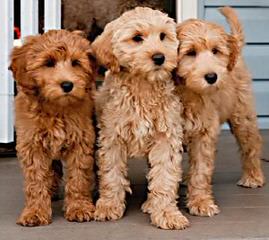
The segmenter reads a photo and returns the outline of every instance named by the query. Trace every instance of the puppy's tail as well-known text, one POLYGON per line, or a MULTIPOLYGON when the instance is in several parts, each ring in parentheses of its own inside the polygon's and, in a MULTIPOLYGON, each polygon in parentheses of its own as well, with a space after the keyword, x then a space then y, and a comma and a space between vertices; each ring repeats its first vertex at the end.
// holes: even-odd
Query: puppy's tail
POLYGON ((232 35, 234 37, 237 39, 240 50, 243 47, 244 43, 244 34, 242 25, 238 18, 236 11, 232 8, 227 6, 219 9, 219 10, 221 13, 226 19, 226 20, 230 26, 232 35))

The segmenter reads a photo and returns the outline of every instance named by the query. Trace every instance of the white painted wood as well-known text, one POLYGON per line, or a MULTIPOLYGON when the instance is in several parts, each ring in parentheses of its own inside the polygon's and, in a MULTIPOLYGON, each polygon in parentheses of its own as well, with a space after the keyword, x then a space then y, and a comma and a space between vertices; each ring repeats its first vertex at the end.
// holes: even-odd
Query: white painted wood
POLYGON ((9 95, 0 95, 0 143, 6 143, 13 142, 14 140, 14 119, 13 106, 14 98, 13 94, 9 95))
POLYGON ((176 19, 177 23, 183 22, 182 21, 182 0, 176 0, 176 19))
POLYGON ((38 27, 39 23, 38 18, 38 0, 21 0, 21 33, 22 39, 27 36, 29 35, 33 35, 38 34, 38 27))
POLYGON ((0 88, 0 143, 7 143, 13 141, 13 132, 14 134, 13 125, 13 113, 12 106, 14 91, 14 85, 11 72, 8 70, 9 62, 9 57, 10 51, 13 45, 13 32, 14 20, 13 16, 14 8, 13 1, 9 0, 0 0, 0 21, 1 25, 0 30, 0 88))
POLYGON ((61 0, 45 0, 45 32, 51 29, 61 29, 61 0))
POLYGON ((23 44, 21 39, 15 39, 13 43, 14 48, 15 47, 19 47, 23 45, 21 44, 23 44))
POLYGON ((177 22, 179 23, 187 19, 192 18, 197 18, 198 16, 198 1, 200 0, 176 0, 176 14, 177 22))
POLYGON ((183 5, 182 6, 182 20, 185 20, 191 18, 197 18, 198 16, 198 0, 182 0, 183 5))

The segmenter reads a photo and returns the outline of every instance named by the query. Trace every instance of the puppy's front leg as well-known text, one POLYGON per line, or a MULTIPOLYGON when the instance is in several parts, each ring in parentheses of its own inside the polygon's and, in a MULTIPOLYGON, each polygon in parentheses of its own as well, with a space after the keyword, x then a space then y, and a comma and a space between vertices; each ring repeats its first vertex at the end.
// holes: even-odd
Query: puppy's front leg
POLYGON ((81 222, 88 221, 92 220, 95 208, 92 202, 92 198, 91 194, 94 186, 94 179, 93 166, 94 162, 92 154, 93 154, 93 145, 89 143, 89 146, 84 143, 78 143, 74 148, 67 158, 67 181, 65 189, 65 218, 69 221, 74 221, 81 222))
POLYGON ((20 144, 18 139, 17 149, 19 158, 21 162, 23 170, 25 183, 25 206, 20 216, 16 223, 24 226, 33 226, 46 225, 51 223, 52 210, 51 207, 51 186, 53 178, 53 174, 51 170, 51 162, 44 152, 41 146, 36 146, 32 143, 26 144, 20 144))
POLYGON ((149 182, 148 185, 149 192, 147 201, 142 206, 142 211, 150 214, 152 224, 164 229, 183 229, 187 227, 189 223, 186 217, 182 215, 177 206, 178 190, 178 186, 182 176, 181 164, 182 158, 182 150, 180 145, 176 139, 169 141, 165 134, 161 134, 157 138, 155 143, 151 149, 148 157, 150 168, 147 178, 149 182))
POLYGON ((95 219, 99 221, 112 220, 116 220, 122 217, 124 213, 125 209, 125 199, 126 191, 131 193, 130 184, 127 178, 127 149, 124 143, 117 137, 114 139, 103 135, 101 130, 100 132, 100 140, 101 147, 98 152, 99 182, 99 191, 100 197, 96 204, 95 219))
POLYGON ((218 206, 215 204, 214 199, 212 192, 212 185, 211 185, 214 166, 216 142, 219 126, 215 126, 215 128, 213 123, 209 128, 205 129, 198 134, 194 136, 190 141, 189 148, 189 156, 190 160, 188 184, 188 193, 187 195, 188 199, 187 206, 189 209, 190 214, 200 216, 212 216, 220 212, 218 206))

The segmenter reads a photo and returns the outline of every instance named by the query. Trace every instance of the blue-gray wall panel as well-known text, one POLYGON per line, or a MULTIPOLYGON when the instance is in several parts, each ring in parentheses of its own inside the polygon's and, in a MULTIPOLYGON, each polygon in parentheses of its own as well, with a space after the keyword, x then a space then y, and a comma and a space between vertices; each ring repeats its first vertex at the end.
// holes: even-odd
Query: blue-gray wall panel
POLYGON ((269 116, 269 81, 254 81, 253 84, 253 88, 255 95, 256 104, 257 110, 258 115, 265 116, 269 116))
POLYGON ((198 8, 198 17, 224 25, 228 32, 229 28, 223 16, 218 11, 218 7, 228 5, 234 7, 243 23, 246 37, 246 45, 243 52, 247 64, 252 74, 254 80, 253 83, 253 90, 255 95, 257 111, 259 118, 259 127, 269 129, 269 0, 200 0, 198 8))
MULTIPOLYGON (((244 48, 243 54, 245 58, 245 60, 251 72, 254 79, 262 80, 266 80, 269 79, 269 45, 246 45, 244 48)), ((269 91, 268 94, 269 96, 269 91)))
MULTIPOLYGON (((243 24, 247 43, 269 43, 269 8, 252 8, 248 7, 246 8, 234 8, 237 12, 242 23, 243 24)), ((211 21, 219 23, 226 26, 226 30, 229 30, 228 26, 226 23, 225 18, 221 15, 217 9, 218 8, 211 8, 206 7, 205 9, 204 16, 205 19, 211 21)))
POLYGON ((238 6, 251 6, 256 7, 263 6, 261 7, 267 6, 268 8, 269 4, 269 1, 267 0, 204 0, 204 4, 207 6, 219 6, 223 5, 238 6))

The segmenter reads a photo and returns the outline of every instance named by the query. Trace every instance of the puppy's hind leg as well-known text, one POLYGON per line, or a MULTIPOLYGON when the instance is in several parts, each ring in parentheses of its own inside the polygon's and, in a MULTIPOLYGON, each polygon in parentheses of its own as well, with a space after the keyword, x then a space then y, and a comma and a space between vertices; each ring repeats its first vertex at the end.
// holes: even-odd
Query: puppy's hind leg
POLYGON ((262 169, 261 162, 262 140, 258 129, 256 115, 254 111, 252 112, 247 105, 241 108, 243 110, 235 112, 229 120, 232 130, 236 138, 240 148, 241 152, 241 156, 243 168, 243 173, 241 178, 238 182, 238 185, 245 187, 255 188, 263 186, 265 182, 265 180, 262 169))
POLYGON ((149 191, 147 201, 142 206, 142 211, 150 214, 152 224, 163 229, 183 229, 189 226, 189 221, 180 211, 177 206, 179 182, 182 176, 181 164, 182 158, 182 150, 177 141, 169 141, 166 136, 159 136, 150 151, 148 158, 150 166, 150 170, 147 177, 148 181, 148 189, 149 191))

